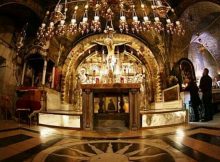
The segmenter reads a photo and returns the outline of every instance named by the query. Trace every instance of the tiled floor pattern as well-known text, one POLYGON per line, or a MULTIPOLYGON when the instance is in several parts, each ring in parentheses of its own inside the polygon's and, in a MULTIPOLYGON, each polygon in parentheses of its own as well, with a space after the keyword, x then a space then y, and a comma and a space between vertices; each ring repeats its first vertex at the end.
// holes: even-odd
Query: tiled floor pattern
POLYGON ((140 131, 129 131, 121 133, 107 132, 79 131, 38 126, 19 125, 12 121, 0 121, 0 162, 18 162, 22 161, 29 162, 38 162, 43 161, 50 162, 55 161, 70 162, 68 161, 77 162, 85 161, 96 162, 124 162, 128 161, 137 162, 189 162, 199 161, 200 162, 220 162, 220 128, 217 128, 220 124, 215 123, 214 127, 210 127, 211 125, 206 124, 202 127, 201 123, 162 128, 148 129, 140 131))

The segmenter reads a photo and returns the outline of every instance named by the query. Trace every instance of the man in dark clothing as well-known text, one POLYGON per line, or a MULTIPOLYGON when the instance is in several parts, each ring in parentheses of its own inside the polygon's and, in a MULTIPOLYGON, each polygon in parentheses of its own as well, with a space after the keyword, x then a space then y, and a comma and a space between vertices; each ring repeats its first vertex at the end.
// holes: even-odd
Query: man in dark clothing
POLYGON ((205 122, 206 121, 212 120, 212 115, 213 117, 212 110, 212 80, 210 76, 208 75, 209 71, 206 67, 203 72, 203 75, 200 81, 199 89, 200 88, 202 92, 202 99, 205 111, 204 118, 205 122))
POLYGON ((199 92, 198 94, 199 89, 195 82, 191 79, 189 79, 189 81, 188 86, 183 90, 191 92, 190 93, 190 97, 191 103, 193 110, 195 119, 193 120, 195 121, 199 121, 199 106, 201 105, 201 101, 199 97, 199 92))

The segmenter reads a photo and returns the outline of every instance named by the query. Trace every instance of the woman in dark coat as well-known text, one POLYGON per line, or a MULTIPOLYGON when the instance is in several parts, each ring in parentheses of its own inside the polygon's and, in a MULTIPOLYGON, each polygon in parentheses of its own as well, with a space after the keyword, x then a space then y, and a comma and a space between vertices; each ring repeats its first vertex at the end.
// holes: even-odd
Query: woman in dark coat
POLYGON ((199 121, 200 120, 199 117, 199 106, 201 105, 201 101, 199 95, 199 89, 195 82, 191 79, 189 79, 189 81, 188 85, 185 89, 185 91, 189 91, 190 93, 190 98, 192 107, 194 112, 195 120, 195 121, 199 121))

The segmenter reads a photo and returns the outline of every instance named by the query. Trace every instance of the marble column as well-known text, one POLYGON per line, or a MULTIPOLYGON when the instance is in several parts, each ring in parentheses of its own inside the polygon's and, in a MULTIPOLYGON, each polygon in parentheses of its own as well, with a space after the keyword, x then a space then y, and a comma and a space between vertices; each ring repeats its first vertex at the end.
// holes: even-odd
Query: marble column
POLYGON ((83 129, 86 130, 93 130, 93 92, 89 89, 84 89, 82 93, 82 100, 83 100, 82 104, 83 114, 83 129))
POLYGON ((48 59, 44 58, 44 64, 43 69, 42 80, 42 84, 44 87, 45 83, 46 76, 47 64, 47 60, 48 59))
POLYGON ((130 115, 130 129, 133 130, 138 130, 140 127, 140 116, 139 105, 138 101, 139 91, 138 89, 130 89, 129 92, 129 99, 130 115))
POLYGON ((24 83, 24 77, 25 75, 27 62, 25 60, 23 67, 22 76, 21 81, 21 85, 25 84, 24 83))

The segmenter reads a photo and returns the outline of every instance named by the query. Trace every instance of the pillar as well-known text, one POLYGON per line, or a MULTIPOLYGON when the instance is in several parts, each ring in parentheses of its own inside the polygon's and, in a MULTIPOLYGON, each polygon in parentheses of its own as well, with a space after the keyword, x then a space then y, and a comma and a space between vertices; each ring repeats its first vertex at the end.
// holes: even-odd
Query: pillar
POLYGON ((34 78, 34 73, 33 71, 32 78, 32 88, 34 86, 35 76, 34 78))
POLYGON ((69 89, 69 96, 68 100, 71 105, 73 102, 72 98, 73 96, 73 74, 70 75, 69 84, 70 88, 69 89))
POLYGON ((44 64, 42 76, 42 84, 44 87, 45 83, 46 75, 47 65, 47 61, 45 57, 44 59, 44 64))
POLYGON ((91 90, 89 89, 85 89, 84 91, 83 89, 82 97, 83 103, 82 101, 83 115, 83 129, 86 130, 93 130, 93 94, 91 90))
POLYGON ((137 89, 130 89, 129 92, 129 99, 130 115, 130 129, 133 130, 138 130, 140 127, 140 116, 139 105, 138 100, 139 90, 137 89))
POLYGON ((55 74, 55 65, 52 70, 52 79, 51 88, 54 88, 54 84, 55 74))
POLYGON ((22 86, 24 82, 24 78, 26 69, 27 62, 25 60, 23 67, 22 76, 21 80, 21 84, 22 86))

